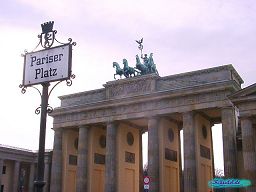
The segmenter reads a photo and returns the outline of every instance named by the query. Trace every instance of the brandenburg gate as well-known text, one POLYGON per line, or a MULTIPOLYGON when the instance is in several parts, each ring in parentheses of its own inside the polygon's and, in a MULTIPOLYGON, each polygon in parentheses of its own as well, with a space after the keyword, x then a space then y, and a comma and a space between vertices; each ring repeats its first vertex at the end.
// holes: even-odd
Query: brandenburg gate
MULTIPOLYGON (((62 105, 55 109, 51 115, 54 119, 53 128, 55 134, 52 164, 51 187, 51 192, 143 192, 142 138, 142 134, 148 131, 148 174, 150 178, 149 192, 177 192, 181 191, 190 192, 209 192, 214 190, 208 187, 208 181, 214 177, 214 162, 212 140, 212 125, 222 123, 225 178, 236 178, 240 175, 237 166, 238 158, 236 146, 236 133, 238 125, 237 109, 228 97, 239 90, 243 81, 231 64, 217 67, 169 76, 161 77, 156 73, 152 73, 106 82, 103 88, 59 97, 62 105), (181 154, 180 133, 183 129, 184 154, 181 154), (181 155, 184 159, 183 182, 182 178, 181 155)), ((248 121, 243 121, 244 125, 248 121)))

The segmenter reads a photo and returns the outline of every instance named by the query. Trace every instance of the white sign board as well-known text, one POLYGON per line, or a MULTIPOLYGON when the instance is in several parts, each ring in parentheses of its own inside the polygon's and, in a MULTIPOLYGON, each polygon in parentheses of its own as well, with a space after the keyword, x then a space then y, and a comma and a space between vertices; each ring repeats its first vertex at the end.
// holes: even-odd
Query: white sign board
POLYGON ((72 51, 72 45, 68 44, 66 45, 60 46, 35 52, 27 53, 25 56, 24 66, 23 79, 23 85, 25 86, 38 84, 46 82, 69 79, 71 73, 72 51))

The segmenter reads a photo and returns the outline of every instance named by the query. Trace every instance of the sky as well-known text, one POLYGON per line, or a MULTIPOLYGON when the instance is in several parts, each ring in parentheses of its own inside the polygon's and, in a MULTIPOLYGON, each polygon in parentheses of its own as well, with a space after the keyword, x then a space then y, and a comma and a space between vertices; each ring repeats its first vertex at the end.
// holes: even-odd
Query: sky
MULTIPOLYGON (((58 31, 56 38, 60 41, 65 43, 70 36, 77 44, 73 49, 73 62, 72 73, 76 75, 72 87, 67 87, 64 82, 57 86, 53 91, 48 103, 53 107, 60 106, 58 96, 100 88, 108 81, 114 80, 113 76, 115 71, 112 65, 113 61, 121 63, 123 58, 127 59, 130 66, 135 66, 135 55, 140 53, 135 41, 144 38, 144 53, 154 53, 154 60, 161 77, 165 76, 228 64, 232 64, 245 82, 242 87, 248 86, 255 83, 256 43, 256 2, 252 0, 162 0, 155 1, 145 0, 100 0, 96 1, 90 0, 43 0, 12 0, 6 1, 0 0, 0 31, 1 41, 0 45, 1 67, 1 97, 0 101, 1 111, 0 144, 36 150, 38 146, 40 115, 35 115, 34 111, 40 104, 40 96, 34 88, 28 88, 25 94, 21 94, 19 86, 23 77, 23 50, 32 51, 39 41, 37 35, 41 33, 41 24, 48 21, 55 21, 54 29, 58 31)), ((46 148, 52 148, 53 139, 52 118, 48 117, 47 125, 46 148)), ((221 138, 221 127, 217 125, 216 132, 216 138, 221 138)), ((217 139, 214 144, 219 147, 222 141, 217 139)), ((218 154, 223 152, 218 148, 218 154)), ((214 163, 222 161, 218 160, 214 163)))

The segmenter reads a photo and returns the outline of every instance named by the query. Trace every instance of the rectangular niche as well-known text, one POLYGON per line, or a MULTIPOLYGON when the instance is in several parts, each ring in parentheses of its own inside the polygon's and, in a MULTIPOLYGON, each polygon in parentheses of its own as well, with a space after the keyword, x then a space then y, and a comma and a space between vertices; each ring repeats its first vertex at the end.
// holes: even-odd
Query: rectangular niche
POLYGON ((96 153, 94 155, 94 163, 96 164, 100 164, 104 165, 105 163, 105 155, 96 153))
POLYGON ((210 153, 210 149, 209 148, 202 145, 200 145, 200 153, 201 157, 205 158, 210 160, 211 158, 210 153))
POLYGON ((69 164, 72 165, 77 165, 77 156, 73 155, 69 155, 69 164))
POLYGON ((177 151, 172 150, 167 148, 165 148, 165 159, 168 160, 172 161, 177 162, 177 151))
POLYGON ((135 162, 135 153, 133 153, 125 151, 125 162, 132 163, 134 164, 135 162))

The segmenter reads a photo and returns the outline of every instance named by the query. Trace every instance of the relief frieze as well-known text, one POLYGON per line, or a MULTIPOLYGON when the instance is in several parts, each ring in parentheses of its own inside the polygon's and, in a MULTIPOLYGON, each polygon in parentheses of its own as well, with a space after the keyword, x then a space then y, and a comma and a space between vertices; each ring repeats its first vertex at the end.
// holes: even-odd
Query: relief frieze
POLYGON ((131 95, 145 93, 150 92, 151 88, 151 80, 147 80, 145 81, 135 81, 123 84, 115 84, 111 85, 108 89, 109 89, 109 96, 112 97, 128 96, 131 95))
POLYGON ((208 103, 208 102, 224 100, 226 99, 226 92, 222 91, 224 92, 210 93, 206 93, 198 95, 194 95, 179 97, 162 99, 160 100, 143 102, 126 105, 120 105, 116 104, 112 107, 93 110, 81 112, 64 114, 59 116, 55 116, 54 121, 54 123, 60 123, 74 121, 94 119, 98 118, 107 117, 111 117, 129 114, 135 113, 146 112, 153 110, 158 110, 170 108, 186 106, 199 104, 202 103, 208 103))

